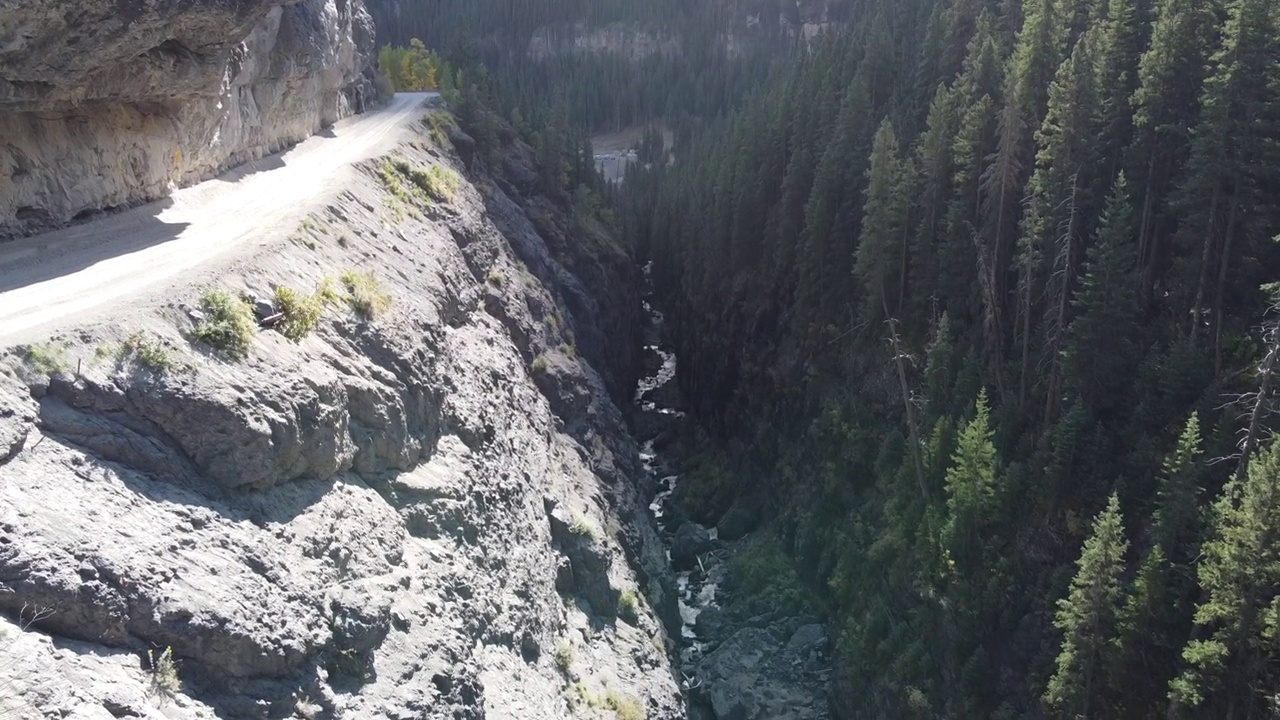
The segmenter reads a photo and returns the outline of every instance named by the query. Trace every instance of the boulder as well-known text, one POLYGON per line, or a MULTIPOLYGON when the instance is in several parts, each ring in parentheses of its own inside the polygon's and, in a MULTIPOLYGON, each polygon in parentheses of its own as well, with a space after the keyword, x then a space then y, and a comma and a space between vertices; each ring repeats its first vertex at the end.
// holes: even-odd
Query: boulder
POLYGON ((701 525, 691 522, 686 522, 679 527, 674 536, 671 546, 671 559, 674 566, 679 569, 691 569, 698 566, 698 556, 711 550, 714 546, 713 542, 707 529, 701 525))
POLYGON ((788 720, 814 720, 830 717, 826 707, 826 688, 819 675, 811 671, 783 646, 775 634, 765 629, 745 628, 738 631, 701 661, 697 670, 706 685, 706 695, 717 718, 788 720))
POLYGON ((800 627, 794 632, 787 646, 787 650, 802 656, 814 651, 822 652, 826 650, 827 638, 825 627, 819 624, 808 624, 800 627))
POLYGON ((726 623, 726 619, 722 609, 715 607, 706 607, 700 611, 694 625, 695 632, 701 640, 711 640, 723 633, 726 623))
POLYGON ((611 584, 609 575, 612 562, 611 555, 598 530, 591 527, 588 521, 574 519, 562 508, 557 507, 548 514, 552 538, 562 554, 568 559, 569 572, 559 571, 556 583, 557 589, 571 588, 574 593, 588 603, 596 614, 606 617, 615 617, 621 592, 611 584))

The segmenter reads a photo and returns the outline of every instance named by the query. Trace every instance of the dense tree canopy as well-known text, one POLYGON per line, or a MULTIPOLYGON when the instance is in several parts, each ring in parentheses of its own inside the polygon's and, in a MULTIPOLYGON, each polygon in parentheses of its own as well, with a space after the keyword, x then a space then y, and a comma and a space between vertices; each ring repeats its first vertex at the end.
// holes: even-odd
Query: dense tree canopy
POLYGON ((628 178, 622 211, 633 242, 651 259, 681 358, 681 383, 711 436, 752 450, 737 459, 744 490, 776 497, 796 557, 845 622, 838 695, 851 715, 905 716, 924 707, 943 716, 1242 717, 1262 711, 1280 688, 1273 674, 1280 651, 1269 628, 1280 584, 1265 568, 1280 546, 1265 510, 1276 481, 1274 450, 1260 450, 1238 481, 1240 432, 1265 448, 1269 392, 1260 364, 1268 346, 1265 285, 1280 275, 1280 159, 1280 5, 1266 0, 1067 0, 900 2, 864 2, 846 31, 818 38, 769 76, 738 109, 683 139, 675 163, 641 169, 628 178), (1261 391, 1261 422, 1248 429, 1261 391))
POLYGON ((660 119, 677 132, 670 156, 652 134, 615 199, 616 213, 641 260, 650 260, 694 421, 728 461, 736 493, 764 496, 787 548, 839 626, 835 706, 847 717, 1262 717, 1280 690, 1280 493, 1280 446, 1269 440, 1280 327, 1269 312, 1280 261, 1280 4, 1270 0, 852 0, 833 4, 834 28, 807 39, 766 27, 769 42, 744 55, 725 54, 721 34, 764 2, 388 2, 402 30, 444 50, 457 70, 459 116, 482 144, 498 130, 486 119, 505 114, 545 160, 540 181, 557 193, 604 193, 572 128, 601 130, 660 119), (620 24, 678 38, 679 52, 530 54, 534 35, 580 32, 578 24, 620 24))

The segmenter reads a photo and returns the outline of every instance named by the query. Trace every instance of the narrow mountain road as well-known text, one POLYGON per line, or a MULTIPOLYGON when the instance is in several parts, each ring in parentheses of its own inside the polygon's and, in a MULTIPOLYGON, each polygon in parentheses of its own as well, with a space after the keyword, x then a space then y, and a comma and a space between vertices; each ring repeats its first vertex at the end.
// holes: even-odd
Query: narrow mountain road
POLYGON ((291 232, 317 198, 337 189, 334 178, 345 166, 383 153, 395 143, 399 130, 420 115, 420 108, 436 93, 401 93, 385 108, 347 119, 285 152, 236 168, 220 177, 177 191, 169 198, 64 229, 0 244, 0 346, 16 343, 33 334, 139 294, 161 282, 215 259, 223 259, 237 251, 260 246, 291 232))

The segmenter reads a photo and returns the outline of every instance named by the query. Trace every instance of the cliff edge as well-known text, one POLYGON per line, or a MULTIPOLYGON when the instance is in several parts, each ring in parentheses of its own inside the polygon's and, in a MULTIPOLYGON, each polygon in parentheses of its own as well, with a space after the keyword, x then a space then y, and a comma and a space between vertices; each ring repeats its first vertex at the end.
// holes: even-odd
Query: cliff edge
MULTIPOLYGON (((567 208, 520 188, 528 148, 512 142, 503 172, 479 170, 454 149, 471 143, 443 111, 427 112, 390 153, 338 172, 334 191, 283 235, 122 305, 0 358, 0 705, 5 717, 288 718, 681 718, 686 713, 661 616, 672 614, 676 600, 662 544, 645 510, 649 494, 637 449, 586 344, 609 315, 574 306, 594 273, 608 273, 599 247, 582 259, 556 254, 554 234, 575 227, 567 208), (252 310, 266 327, 256 331, 223 317, 252 310)), ((607 276, 626 295, 627 276, 607 276)))

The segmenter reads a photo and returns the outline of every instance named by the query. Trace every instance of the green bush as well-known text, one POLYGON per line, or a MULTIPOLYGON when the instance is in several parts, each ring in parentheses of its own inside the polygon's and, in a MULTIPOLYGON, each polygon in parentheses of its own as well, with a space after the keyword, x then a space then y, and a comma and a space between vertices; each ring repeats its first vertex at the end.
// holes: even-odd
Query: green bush
POLYGON ((621 593, 619 598, 617 610, 618 616, 625 621, 634 623, 638 620, 640 613, 640 602, 638 593, 633 590, 626 590, 621 593))
POLYGON ((166 647, 163 652, 158 654, 149 649, 147 653, 150 677, 150 691, 152 695, 165 699, 171 699, 180 689, 181 685, 171 647, 166 647))
POLYGON ((571 700, 571 705, 583 705, 595 709, 612 710, 619 720, 644 720, 645 714, 642 703, 638 699, 630 696, 623 695, 612 689, 607 689, 603 695, 596 694, 584 683, 580 681, 572 686, 573 696, 571 700))
POLYGON ((427 168, 415 168, 403 159, 385 161, 379 170, 379 175, 386 190, 396 199, 412 207, 417 204, 430 204, 434 202, 451 202, 461 185, 461 178, 455 171, 440 165, 433 165, 427 168))
POLYGON ((315 330, 325 310, 341 301, 341 295, 332 286, 332 282, 327 278, 322 280, 313 294, 304 297, 291 288, 282 285, 275 289, 275 303, 277 308, 284 316, 276 329, 291 340, 298 341, 310 334, 315 330))
POLYGON ((622 695, 613 690, 609 690, 605 699, 606 706, 617 714, 618 720, 644 720, 645 716, 643 706, 637 698, 622 695))
POLYGON ((584 515, 574 515, 570 528, 571 532, 576 535, 594 542, 600 539, 600 531, 592 521, 584 515))
POLYGON ((169 354, 169 350, 163 342, 157 338, 149 337, 144 333, 140 331, 135 333, 125 340, 119 351, 118 359, 122 362, 131 358, 143 366, 157 372, 164 372, 175 368, 175 363, 169 354))
POLYGON ((247 357, 257 326, 252 307, 245 299, 222 290, 210 289, 202 295, 200 302, 204 317, 196 326, 193 332, 194 339, 220 351, 232 360, 241 360, 247 357))
POLYGON ((461 184, 461 180, 457 173, 452 170, 440 165, 433 165, 427 171, 416 170, 412 176, 413 181, 432 198, 437 201, 448 203, 452 201, 461 184))
POLYGON ((742 599, 785 612, 799 612, 813 609, 815 595, 805 587, 795 569, 795 565, 777 538, 769 533, 757 533, 745 540, 729 563, 730 571, 737 582, 742 599))
POLYGON ((568 674, 574 659, 574 652, 573 648, 568 641, 562 641, 556 648, 554 652, 554 659, 556 666, 562 674, 568 674))
POLYGON ((35 370, 42 375, 51 375, 68 370, 69 362, 64 348, 51 344, 38 344, 28 346, 23 349, 22 354, 27 363, 35 370))
POLYGON ((440 110, 428 113, 423 119, 428 127, 430 136, 433 142, 438 146, 444 146, 447 141, 447 131, 457 124, 452 115, 447 111, 440 110))
POLYGON ((378 278, 371 272, 362 273, 350 269, 341 276, 341 281, 347 293, 346 300, 349 305, 357 314, 366 319, 375 319, 391 307, 391 297, 383 288, 378 278))

